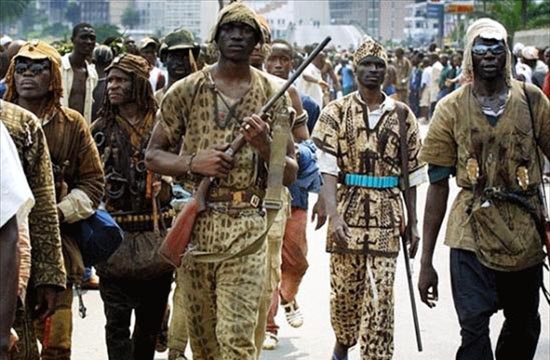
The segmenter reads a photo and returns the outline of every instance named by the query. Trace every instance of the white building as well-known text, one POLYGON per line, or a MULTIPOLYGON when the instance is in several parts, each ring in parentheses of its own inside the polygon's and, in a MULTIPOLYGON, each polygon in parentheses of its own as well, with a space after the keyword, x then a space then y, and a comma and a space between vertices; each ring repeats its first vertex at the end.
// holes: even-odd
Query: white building
POLYGON ((437 39, 439 30, 439 23, 437 19, 427 17, 427 8, 428 4, 425 2, 420 3, 414 3, 406 5, 406 7, 409 11, 409 16, 405 17, 405 39, 415 46, 426 46, 437 39))
POLYGON ((250 0, 245 2, 259 14, 265 17, 271 29, 273 39, 281 38, 288 39, 290 30, 298 26, 319 26, 329 24, 330 18, 329 5, 328 1, 294 0, 250 0))

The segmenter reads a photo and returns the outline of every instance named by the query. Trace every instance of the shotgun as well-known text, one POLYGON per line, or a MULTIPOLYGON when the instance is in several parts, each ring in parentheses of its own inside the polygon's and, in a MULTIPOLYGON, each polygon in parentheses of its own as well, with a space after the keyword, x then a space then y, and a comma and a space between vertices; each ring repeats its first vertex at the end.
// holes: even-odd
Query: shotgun
MULTIPOLYGON (((172 227, 161 245, 159 249, 159 254, 169 263, 178 268, 181 264, 181 259, 187 248, 190 241, 193 227, 197 217, 200 213, 206 210, 206 199, 208 195, 209 188, 214 178, 212 177, 204 177, 201 181, 193 196, 180 212, 176 218, 172 227)), ((287 90, 302 73, 305 69, 326 46, 330 42, 331 38, 327 36, 313 51, 304 61, 279 90, 275 93, 261 109, 260 116, 266 115, 279 98, 284 95, 287 90)), ((233 156, 239 151, 246 142, 243 135, 239 133, 224 153, 233 156)))

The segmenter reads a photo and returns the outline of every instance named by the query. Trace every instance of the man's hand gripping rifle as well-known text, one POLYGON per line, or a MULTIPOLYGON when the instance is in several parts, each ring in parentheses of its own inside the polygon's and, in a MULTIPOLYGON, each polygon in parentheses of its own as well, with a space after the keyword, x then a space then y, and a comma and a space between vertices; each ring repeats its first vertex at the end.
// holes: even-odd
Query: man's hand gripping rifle
MULTIPOLYGON (((214 178, 210 177, 204 177, 200 183, 192 198, 186 204, 177 217, 172 228, 171 228, 159 249, 160 255, 168 262, 176 267, 181 266, 181 259, 187 248, 190 241, 194 223, 198 215, 202 212, 206 210, 206 201, 210 186, 214 178)), ((265 117, 272 107, 302 73, 305 69, 325 47, 330 41, 331 37, 326 37, 312 52, 279 90, 269 100, 262 108, 260 116, 265 117)), ((243 135, 239 134, 233 141, 225 153, 232 156, 238 152, 246 142, 243 135)))

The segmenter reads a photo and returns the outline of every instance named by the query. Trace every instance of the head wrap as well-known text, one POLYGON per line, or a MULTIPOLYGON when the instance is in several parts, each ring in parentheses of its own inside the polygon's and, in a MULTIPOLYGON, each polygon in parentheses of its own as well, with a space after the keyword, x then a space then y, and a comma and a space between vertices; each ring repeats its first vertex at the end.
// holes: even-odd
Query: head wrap
POLYGON ((527 46, 523 48, 521 52, 521 56, 527 60, 537 60, 538 58, 538 49, 533 46, 527 46))
POLYGON ((362 43, 359 47, 355 52, 353 56, 354 62, 354 67, 357 67, 361 61, 363 59, 368 56, 372 56, 377 57, 383 60, 387 65, 388 57, 386 51, 382 45, 367 35, 364 38, 362 43))
POLYGON ((521 53, 523 49, 525 46, 523 43, 517 42, 513 47, 512 53, 517 57, 521 56, 521 53))
POLYGON ((481 18, 470 25, 466 33, 467 43, 464 52, 464 56, 462 65, 464 77, 468 80, 474 80, 474 74, 472 52, 474 41, 478 38, 489 39, 493 39, 504 42, 506 58, 505 70, 505 81, 508 86, 510 86, 512 77, 511 66, 511 54, 508 48, 507 41, 507 32, 503 25, 496 21, 488 18, 481 18))
POLYGON ((220 27, 226 24, 234 22, 243 23, 252 27, 256 32, 261 43, 266 43, 265 39, 261 30, 261 27, 258 21, 256 13, 246 5, 240 1, 236 1, 226 6, 219 12, 217 21, 211 33, 209 41, 211 42, 215 42, 217 38, 220 27))
POLYGON ((110 71, 110 70, 115 68, 124 71, 125 73, 134 74, 137 76, 147 80, 149 79, 149 74, 151 66, 146 59, 140 56, 135 55, 127 53, 117 57, 113 60, 110 66, 105 69, 106 72, 110 71))
POLYGON ((12 102, 16 102, 18 95, 16 91, 14 76, 15 70, 15 63, 18 58, 28 58, 34 60, 49 60, 51 65, 50 71, 51 75, 49 88, 52 94, 51 99, 44 109, 44 114, 37 114, 41 117, 47 114, 50 114, 53 109, 60 106, 60 100, 63 94, 61 75, 61 57, 59 53, 55 48, 43 41, 37 40, 31 40, 23 45, 12 59, 6 75, 6 84, 8 84, 8 89, 5 95, 5 100, 12 102))

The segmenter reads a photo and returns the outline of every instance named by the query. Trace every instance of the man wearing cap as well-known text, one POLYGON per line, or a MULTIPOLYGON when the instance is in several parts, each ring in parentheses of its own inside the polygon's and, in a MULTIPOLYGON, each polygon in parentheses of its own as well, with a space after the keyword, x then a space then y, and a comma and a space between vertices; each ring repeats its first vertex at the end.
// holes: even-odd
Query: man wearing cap
POLYGON ((546 156, 550 156, 550 103, 538 88, 512 79, 511 55, 508 49, 506 29, 499 22, 484 18, 476 21, 467 30, 463 66, 464 76, 472 81, 445 97, 437 106, 419 158, 429 164, 430 184, 425 208, 422 257, 418 285, 421 299, 431 308, 438 299, 438 277, 433 265, 434 248, 445 213, 449 190, 448 177, 455 174, 457 183, 461 189, 454 202, 448 221, 445 242, 450 248, 450 269, 453 298, 461 329, 462 341, 455 359, 494 359, 489 334, 489 324, 492 314, 503 308, 505 320, 496 347, 496 359, 533 359, 536 349, 541 327, 539 312, 539 289, 542 283, 543 241, 544 229, 539 188, 541 181, 541 162, 536 150, 537 146, 546 156))
POLYGON ((139 51, 140 55, 146 59, 150 66, 149 80, 152 86, 153 92, 157 91, 163 88, 165 84, 166 80, 164 75, 161 69, 157 67, 157 57, 159 44, 157 40, 150 37, 146 37, 140 42, 139 51))
POLYGON ((522 49, 521 55, 522 57, 522 63, 529 68, 528 73, 530 73, 530 79, 532 83, 541 89, 543 85, 545 76, 548 68, 539 58, 539 52, 537 48, 533 46, 527 46, 522 49))
MULTIPOLYGON (((51 158, 56 189, 57 211, 60 224, 71 224, 91 216, 97 207, 104 190, 102 165, 87 123, 80 113, 60 105, 60 99, 62 95, 61 74, 61 57, 53 47, 41 41, 33 41, 24 45, 13 59, 6 77, 9 89, 5 96, 6 100, 17 104, 30 111, 40 119, 46 138, 51 158)), ((59 294, 55 313, 47 322, 39 321, 35 324, 39 338, 43 345, 41 357, 45 359, 70 359, 72 319, 72 284, 81 282, 84 270, 81 256, 75 239, 68 234, 66 227, 62 226, 61 232, 65 269, 67 276, 67 286, 65 291, 59 294), (49 339, 45 345, 43 341, 45 336, 49 339)), ((29 340, 29 336, 23 336, 24 341, 29 340)))
POLYGON ((327 214, 330 219, 327 240, 327 250, 330 254, 331 310, 331 321, 336 338, 332 360, 346 360, 348 349, 359 341, 361 359, 390 359, 393 353, 393 337, 394 311, 393 286, 401 233, 408 225, 414 238, 409 240, 411 257, 415 254, 418 241, 416 226, 416 186, 425 180, 424 168, 417 158, 421 143, 417 121, 412 111, 404 104, 389 97, 381 91, 387 64, 387 56, 383 46, 368 37, 354 54, 354 66, 359 90, 331 103, 322 112, 311 137, 319 149, 319 166, 325 181, 318 201, 312 212, 318 216, 317 229, 325 223, 327 214), (406 225, 399 185, 402 176, 401 143, 406 143, 408 154, 407 166, 410 176, 409 194, 411 215, 406 225), (407 139, 402 139, 400 132, 400 121, 405 128, 407 139))
POLYGON ((98 119, 91 127, 101 155, 106 175, 105 207, 124 231, 124 238, 120 246, 107 261, 96 266, 97 272, 101 277, 100 290, 107 322, 105 329, 108 356, 110 360, 127 359, 152 360, 155 352, 155 346, 166 306, 172 278, 172 268, 161 259, 157 251, 173 215, 169 209, 170 192, 167 184, 145 167, 145 151, 155 120, 157 106, 149 81, 149 64, 143 57, 130 54, 125 54, 116 58, 106 70, 107 80, 107 93, 98 119), (132 312, 135 316, 135 327, 131 336, 130 331, 132 312))
MULTIPOLYGON (((197 71, 197 61, 200 51, 200 45, 195 42, 193 34, 187 30, 182 28, 166 35, 160 49, 160 57, 167 69, 168 75, 168 80, 165 86, 161 89, 155 92, 155 97, 159 105, 164 95, 174 83, 197 71)), ((169 327, 167 325, 170 310, 168 307, 163 323, 163 327, 158 339, 157 351, 167 346, 169 350, 168 360, 175 360, 179 357, 185 358, 184 354, 187 346, 188 339, 188 335, 183 304, 184 298, 182 286, 176 282, 176 286, 173 297, 173 309, 169 327)), ((176 277, 183 275, 177 275, 184 269, 177 269, 176 277)))
POLYGON ((194 41, 194 37, 192 33, 182 28, 166 35, 160 48, 160 58, 167 68, 168 76, 168 80, 165 86, 155 92, 155 97, 159 105, 164 95, 175 82, 187 76, 192 73, 197 71, 197 60, 200 53, 200 45, 194 41))
POLYGON ((71 40, 73 44, 73 51, 67 54, 62 57, 62 73, 63 95, 61 101, 62 106, 73 109, 82 114, 89 124, 92 120, 93 91, 97 84, 98 76, 94 66, 90 63, 95 45, 96 37, 95 29, 90 24, 84 23, 80 23, 75 26, 72 33, 71 40))
POLYGON ((194 359, 254 360, 256 356, 254 333, 264 282, 266 263, 265 229, 266 219, 261 200, 264 196, 267 167, 272 151, 286 151, 280 174, 284 185, 294 181, 297 166, 295 161, 293 144, 290 138, 286 147, 274 149, 268 128, 276 126, 289 127, 291 122, 290 101, 286 96, 279 98, 266 121, 256 115, 279 86, 264 74, 249 65, 249 57, 255 45, 264 40, 255 13, 240 1, 223 7, 212 33, 212 39, 220 50, 219 62, 189 76, 171 87, 161 103, 161 118, 155 128, 147 154, 147 165, 156 172, 178 177, 187 189, 196 189, 204 175, 217 178, 210 188, 206 211, 200 214, 195 222, 188 252, 183 260, 184 274, 176 280, 183 286, 190 341, 194 359), (234 157, 225 153, 229 142, 242 133, 246 143, 234 157), (166 151, 183 136, 183 146, 179 156, 166 151), (200 254, 205 254, 215 260, 209 263, 204 261, 200 254))

